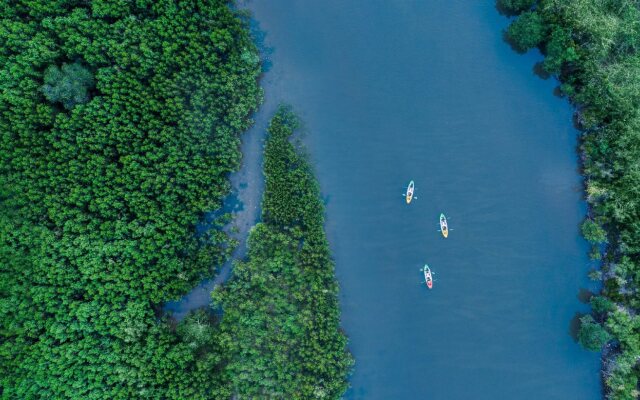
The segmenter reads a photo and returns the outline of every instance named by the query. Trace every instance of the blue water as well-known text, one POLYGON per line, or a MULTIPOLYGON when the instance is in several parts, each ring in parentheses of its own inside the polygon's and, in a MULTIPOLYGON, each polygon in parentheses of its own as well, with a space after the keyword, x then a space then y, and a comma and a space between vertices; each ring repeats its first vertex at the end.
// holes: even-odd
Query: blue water
POLYGON ((347 399, 600 399, 599 354, 582 350, 570 336, 570 324, 576 313, 589 310, 577 297, 581 288, 595 289, 585 276, 591 266, 578 226, 585 213, 576 153, 577 133, 571 125, 572 110, 566 101, 551 95, 556 82, 539 80, 531 71, 540 54, 517 55, 503 41, 501 32, 508 22, 496 12, 493 2, 473 0, 384 1, 380 0, 281 0, 248 2, 273 51, 264 83, 268 102, 262 112, 269 113, 280 100, 292 104, 305 121, 303 140, 309 149, 327 204, 327 228, 341 288, 342 325, 350 338, 350 348, 357 361, 347 399), (420 284, 422 264, 428 263, 436 274, 433 291, 420 284), (417 200, 407 207, 401 194, 409 180, 415 179, 417 200), (448 214, 452 230, 447 240, 437 232, 439 212, 448 214))

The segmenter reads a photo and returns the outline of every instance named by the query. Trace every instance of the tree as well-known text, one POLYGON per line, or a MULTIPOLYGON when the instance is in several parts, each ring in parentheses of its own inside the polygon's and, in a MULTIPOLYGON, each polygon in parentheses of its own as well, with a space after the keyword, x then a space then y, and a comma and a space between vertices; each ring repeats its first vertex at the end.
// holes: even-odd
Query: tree
POLYGON ((515 15, 519 14, 524 11, 528 11, 532 8, 536 1, 537 0, 496 0, 496 7, 502 14, 509 15, 515 15))
POLYGON ((575 62, 579 58, 570 33, 568 30, 559 27, 552 30, 548 41, 545 46, 545 58, 543 64, 544 70, 551 74, 558 74, 561 72, 561 68, 567 63, 575 62))
POLYGON ((61 68, 54 65, 47 68, 44 75, 44 80, 45 84, 42 87, 42 91, 47 100, 53 103, 60 102, 66 109, 71 110, 75 105, 88 102, 89 98, 89 90, 93 87, 94 79, 90 71, 83 66, 78 62, 71 64, 63 64, 61 68))
POLYGON ((539 45, 544 40, 546 28, 540 15, 534 11, 530 11, 522 14, 509 26, 506 32, 506 38, 515 50, 522 53, 539 45))
POLYGON ((606 231, 598 224, 594 221, 590 219, 586 219, 581 226, 581 231, 583 235, 586 240, 593 244, 599 244, 607 242, 607 238, 606 231))
POLYGON ((597 314, 605 314, 615 309, 615 306, 613 302, 605 297, 601 296, 593 296, 590 300, 590 302, 593 312, 597 314))
POLYGON ((579 319, 581 320, 580 329, 578 335, 578 341, 586 349, 594 351, 599 351, 605 343, 611 339, 611 335, 599 324, 595 321, 591 315, 587 315, 579 319))

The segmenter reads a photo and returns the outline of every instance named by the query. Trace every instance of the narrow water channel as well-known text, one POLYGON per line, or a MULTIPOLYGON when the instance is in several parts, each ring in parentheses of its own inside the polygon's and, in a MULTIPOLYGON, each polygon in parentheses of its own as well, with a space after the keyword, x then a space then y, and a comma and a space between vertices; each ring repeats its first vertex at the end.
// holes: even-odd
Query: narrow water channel
POLYGON ((576 153, 577 133, 571 126, 571 106, 551 94, 555 83, 538 79, 531 70, 539 54, 516 55, 502 40, 501 31, 507 23, 489 0, 327 0, 320 2, 301 0, 251 1, 247 3, 274 50, 264 86, 271 103, 290 102, 306 122, 304 140, 309 149, 327 202, 327 227, 341 287, 342 321, 357 363, 347 399, 600 399, 599 354, 582 351, 569 334, 574 314, 588 310, 578 297, 581 288, 594 289, 586 276, 591 265, 577 227, 585 213, 576 153), (420 267, 427 262, 437 275, 433 291, 420 284, 420 267), (400 194, 410 179, 415 179, 418 199, 408 207, 400 194), (450 216, 451 236, 444 240, 436 230, 440 211, 450 216))

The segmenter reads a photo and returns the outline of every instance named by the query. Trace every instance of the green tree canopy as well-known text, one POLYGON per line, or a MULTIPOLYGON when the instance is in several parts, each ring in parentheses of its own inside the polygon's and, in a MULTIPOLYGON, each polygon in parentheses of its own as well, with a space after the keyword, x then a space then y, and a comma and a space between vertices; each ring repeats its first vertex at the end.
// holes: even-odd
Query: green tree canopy
POLYGON ((214 302, 224 308, 224 314, 220 328, 231 350, 229 361, 225 369, 237 397, 251 399, 340 399, 347 386, 346 379, 353 361, 346 350, 346 338, 339 327, 338 286, 334 277, 334 269, 323 227, 323 208, 318 186, 307 160, 288 140, 297 126, 297 118, 285 108, 280 108, 270 123, 264 154, 265 191, 262 203, 262 222, 253 229, 248 240, 248 259, 235 265, 232 279, 223 287, 213 292, 214 302))
POLYGON ((496 0, 496 6, 499 11, 507 15, 516 15, 522 13, 522 12, 531 10, 537 0, 496 0))
POLYGON ((586 219, 581 226, 582 233, 586 240, 592 243, 597 244, 602 243, 606 243, 607 241, 606 231, 598 224, 594 221, 590 219, 586 219))
POLYGON ((605 314, 614 310, 616 305, 610 300, 605 297, 601 296, 594 296, 590 299, 590 303, 594 313, 599 314, 605 314))
POLYGON ((61 68, 54 65, 47 68, 44 75, 44 83, 42 91, 47 100, 53 103, 60 102, 67 109, 71 109, 77 104, 86 103, 89 99, 89 91, 94 84, 94 80, 91 72, 77 62, 72 64, 63 64, 61 68))
POLYGON ((546 26, 544 25, 542 17, 536 11, 529 11, 521 14, 508 28, 506 32, 506 36, 509 42, 516 51, 521 52, 525 52, 539 45, 544 40, 545 36, 546 26))
POLYGON ((230 399, 229 385, 221 373, 224 350, 212 320, 197 314, 178 325, 158 314, 162 303, 181 296, 228 258, 231 245, 225 233, 215 228, 197 235, 196 228, 204 213, 217 210, 229 191, 228 175, 240 165, 239 136, 251 123, 249 117, 261 100, 258 56, 245 22, 224 1, 168 0, 108 1, 36 0, 5 2, 0 10, 0 210, 4 211, 0 233, 0 398, 16 399, 230 399), (74 110, 65 113, 56 102, 74 110))
POLYGON ((601 350, 602 346, 611 339, 611 336, 600 324, 596 323, 591 315, 586 315, 580 319, 580 328, 578 336, 579 343, 588 350, 597 351, 601 350))

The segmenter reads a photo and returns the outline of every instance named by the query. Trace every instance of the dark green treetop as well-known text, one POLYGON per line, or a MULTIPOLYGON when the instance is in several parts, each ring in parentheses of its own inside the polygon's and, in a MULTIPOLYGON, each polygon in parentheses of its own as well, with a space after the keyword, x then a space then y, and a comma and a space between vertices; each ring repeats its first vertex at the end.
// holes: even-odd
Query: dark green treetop
POLYGON ((546 26, 544 25, 542 17, 535 11, 529 11, 521 14, 518 19, 513 22, 508 28, 506 32, 506 36, 509 42, 516 51, 520 52, 524 52, 537 46, 544 40, 546 31, 546 26))

